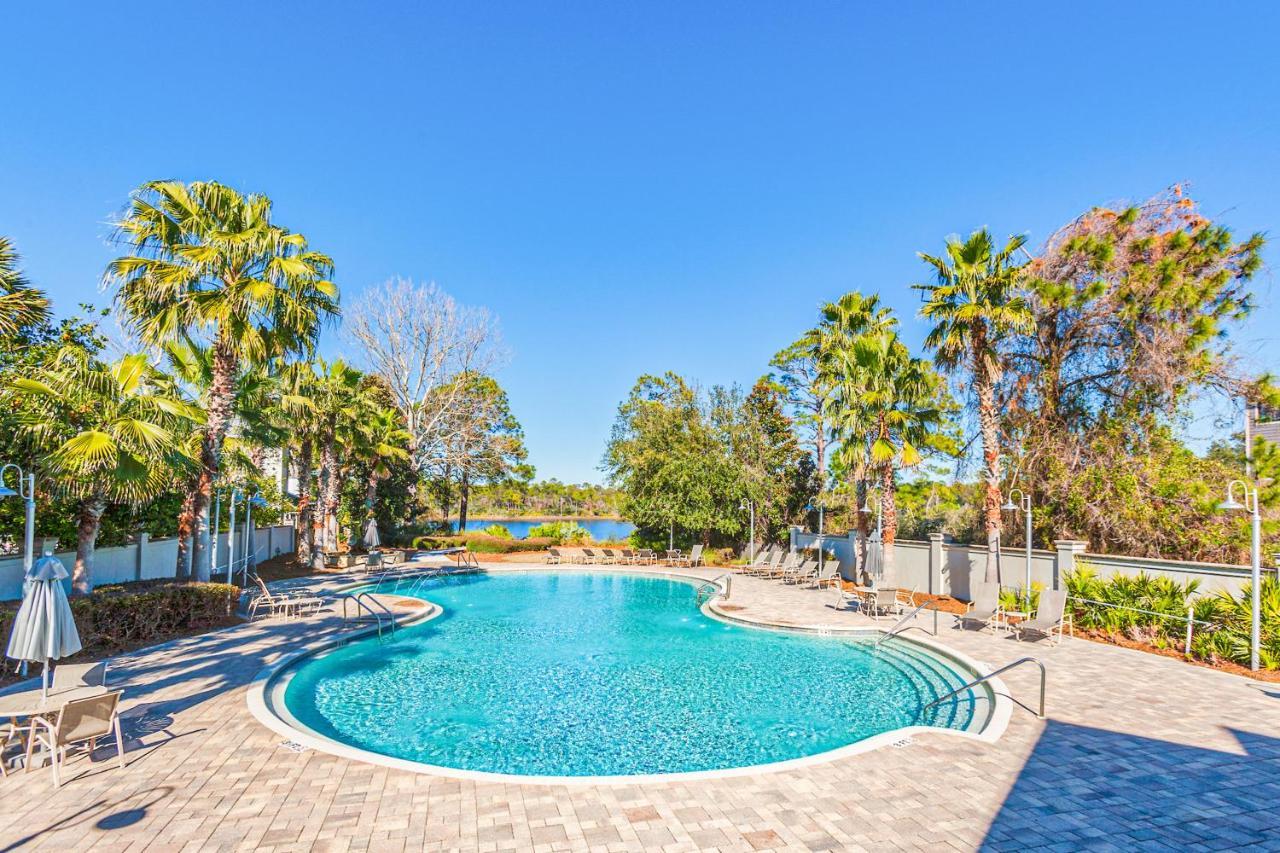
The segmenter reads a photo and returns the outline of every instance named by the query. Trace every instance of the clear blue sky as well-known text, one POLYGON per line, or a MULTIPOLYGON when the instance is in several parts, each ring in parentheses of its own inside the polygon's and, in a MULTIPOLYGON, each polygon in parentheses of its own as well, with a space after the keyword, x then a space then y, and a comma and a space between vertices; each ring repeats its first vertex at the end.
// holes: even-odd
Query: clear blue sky
MULTIPOLYGON (((541 476, 593 480, 616 406, 640 373, 672 369, 704 383, 754 381, 773 354, 814 321, 817 305, 853 288, 879 291, 900 310, 909 339, 922 337, 909 284, 923 274, 914 252, 938 250, 945 235, 987 224, 1000 234, 1027 232, 1034 243, 1092 204, 1150 196, 1174 181, 1190 181, 1205 210, 1243 231, 1274 231, 1280 218, 1280 5, 1264 3, 880 4, 615 3, 255 4, 15 4, 6 9, 0 64, 0 232, 15 238, 29 274, 68 313, 79 300, 105 301, 98 284, 111 251, 105 223, 136 185, 154 178, 215 179, 272 196, 280 220, 335 257, 345 296, 396 274, 436 282, 463 301, 498 312, 513 359, 501 373, 541 476)), ((1248 356, 1275 369, 1279 319, 1268 270, 1257 281, 1264 305, 1243 333, 1248 356)), ((1203 417, 1191 429, 1202 437, 1216 427, 1203 417)))

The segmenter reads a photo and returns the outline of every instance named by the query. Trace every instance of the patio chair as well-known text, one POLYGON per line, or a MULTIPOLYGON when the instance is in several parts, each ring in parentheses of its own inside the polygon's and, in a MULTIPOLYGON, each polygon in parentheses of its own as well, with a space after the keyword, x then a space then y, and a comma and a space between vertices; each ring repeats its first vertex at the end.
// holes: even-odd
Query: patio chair
POLYGON ((841 578, 839 571, 839 562, 836 560, 827 560, 818 572, 814 573, 812 587, 819 589, 829 586, 840 586, 841 578))
POLYGON ((119 766, 125 767, 123 743, 118 714, 118 704, 122 692, 117 691, 89 698, 68 702, 63 706, 53 722, 41 716, 33 717, 26 755, 26 769, 32 768, 32 757, 38 745, 49 752, 55 788, 60 786, 60 767, 65 764, 67 752, 71 747, 87 744, 90 754, 95 750, 99 739, 114 735, 119 766))
POLYGON ((1003 616, 999 601, 999 588, 997 584, 983 583, 972 583, 971 588, 971 600, 968 611, 963 614, 957 614, 957 625, 976 624, 982 629, 990 628, 993 632, 1003 621, 1003 616))
POLYGON ((613 549, 601 549, 602 553, 601 561, 605 564, 618 564, 620 561, 620 555, 613 549))
POLYGON ((753 567, 749 574, 759 577, 770 577, 780 570, 790 557, 790 553, 784 548, 779 548, 773 555, 769 562, 760 564, 753 567))
POLYGON ((792 571, 800 564, 803 558, 801 552, 784 552, 774 564, 760 572, 760 577, 768 579, 775 579, 783 577, 788 573, 792 571))
POLYGON ((761 567, 769 565, 774 555, 776 550, 775 546, 770 545, 765 548, 765 550, 756 554, 754 559, 741 566, 735 568, 739 571, 746 574, 752 574, 761 567))
POLYGON ((899 606, 905 611, 916 606, 915 597, 919 590, 918 585, 908 590, 904 588, 897 588, 899 606))
POLYGON ((1025 634, 1029 633, 1043 636, 1053 645, 1061 641, 1065 614, 1065 605, 1068 594, 1067 590, 1042 590, 1039 595, 1038 605, 1034 616, 1016 624, 1014 628, 1017 640, 1022 640, 1025 634))
POLYGON ((102 661, 93 663, 77 664, 60 664, 55 667, 52 674, 51 688, 56 691, 86 687, 106 687, 107 662, 102 661))
POLYGON ((654 550, 649 548, 641 548, 637 554, 637 563, 644 565, 654 565, 658 561, 658 557, 654 550))
POLYGON ((640 556, 636 550, 628 548, 620 549, 620 561, 626 564, 633 565, 639 564, 640 560, 640 556))
POLYGON ((898 597, 899 590, 887 587, 881 587, 875 589, 865 600, 866 613, 877 621, 884 617, 895 617, 901 614, 902 607, 898 597))
POLYGON ((561 563, 563 558, 559 549, 554 547, 549 549, 548 555, 546 559, 546 564, 557 564, 561 563))
POLYGON ((693 546, 689 554, 676 557, 673 561, 673 565, 681 565, 689 567, 694 567, 703 565, 702 553, 704 549, 702 544, 698 544, 693 546))
POLYGON ((250 622, 263 606, 267 607, 270 616, 281 615, 285 617, 310 615, 318 612, 325 603, 324 599, 314 596, 297 596, 285 593, 272 593, 260 577, 255 575, 254 579, 259 589, 258 595, 249 603, 248 614, 250 622))
POLYGON ((589 564, 597 562, 597 556, 592 548, 582 548, 583 562, 585 564, 589 564))
POLYGON ((797 583, 811 575, 816 568, 816 561, 802 556, 798 559, 793 561, 782 571, 779 577, 784 584, 797 583))

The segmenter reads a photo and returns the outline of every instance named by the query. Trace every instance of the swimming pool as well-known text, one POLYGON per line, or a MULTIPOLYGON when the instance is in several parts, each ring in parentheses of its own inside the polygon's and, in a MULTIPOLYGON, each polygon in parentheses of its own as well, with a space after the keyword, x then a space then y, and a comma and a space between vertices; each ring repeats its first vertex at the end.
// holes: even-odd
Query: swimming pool
POLYGON ((758 629, 717 621, 699 610, 694 583, 676 578, 600 572, 514 572, 442 578, 418 584, 406 580, 380 591, 416 595, 440 605, 444 612, 434 620, 397 630, 391 638, 357 640, 292 665, 276 685, 277 702, 294 726, 359 750, 439 768, 525 776, 558 777, 630 776, 725 770, 816 756, 891 731, 923 725, 972 732, 990 717, 993 696, 986 686, 925 710, 925 704, 969 680, 974 673, 958 661, 920 644, 894 639, 875 649, 871 638, 838 638, 758 629))

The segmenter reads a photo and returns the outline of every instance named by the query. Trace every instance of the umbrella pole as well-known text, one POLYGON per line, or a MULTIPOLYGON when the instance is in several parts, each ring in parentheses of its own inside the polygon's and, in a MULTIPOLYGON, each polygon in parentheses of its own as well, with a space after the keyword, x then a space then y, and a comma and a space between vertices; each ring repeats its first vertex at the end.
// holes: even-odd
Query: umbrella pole
POLYGON ((48 659, 43 660, 42 683, 42 702, 47 699, 48 695, 49 681, 49 663, 48 659))

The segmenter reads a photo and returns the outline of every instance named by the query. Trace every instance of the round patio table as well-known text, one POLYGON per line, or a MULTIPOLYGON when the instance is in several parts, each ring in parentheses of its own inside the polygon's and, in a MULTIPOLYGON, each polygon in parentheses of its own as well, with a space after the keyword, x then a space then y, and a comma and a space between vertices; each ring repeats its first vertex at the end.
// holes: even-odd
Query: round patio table
POLYGON ((15 717, 44 715, 57 712, 68 702, 105 694, 109 690, 104 686, 83 686, 56 690, 50 689, 46 697, 42 697, 42 690, 38 687, 22 691, 0 695, 0 717, 15 717))

